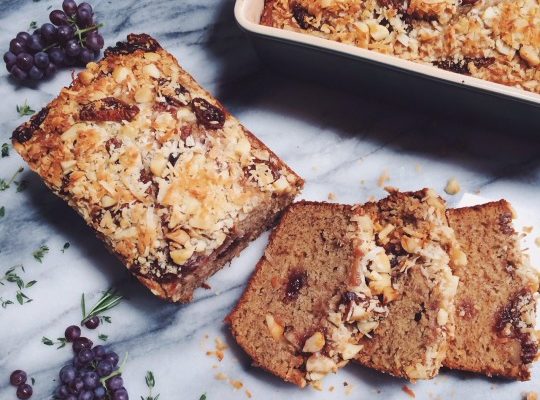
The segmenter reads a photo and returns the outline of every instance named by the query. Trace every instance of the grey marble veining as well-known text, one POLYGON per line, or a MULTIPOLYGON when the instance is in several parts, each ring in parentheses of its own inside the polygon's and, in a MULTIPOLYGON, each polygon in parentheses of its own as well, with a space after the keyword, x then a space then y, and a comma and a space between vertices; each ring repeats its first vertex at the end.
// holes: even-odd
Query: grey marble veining
MULTIPOLYGON (((146 32, 156 37, 196 79, 218 97, 226 107, 307 180, 302 198, 325 201, 332 192, 339 202, 365 202, 370 196, 381 197, 385 194, 376 181, 385 170, 390 178, 387 184, 408 190, 430 186, 442 192, 448 178, 456 176, 465 191, 494 199, 506 197, 519 209, 531 211, 530 224, 536 227, 531 236, 540 236, 540 221, 536 215, 540 193, 540 139, 520 136, 510 129, 497 130, 464 123, 458 118, 438 118, 419 110, 411 112, 372 99, 281 76, 262 67, 246 38, 236 26, 232 15, 233 1, 204 0, 173 1, 99 0, 93 2, 99 20, 106 24, 102 30, 108 46, 132 32, 146 32)), ((209 399, 247 398, 245 388, 252 392, 254 399, 309 398, 406 399, 401 387, 405 382, 353 365, 324 381, 325 391, 303 390, 282 383, 263 371, 250 367, 250 361, 232 341, 222 321, 239 296, 268 239, 265 233, 226 268, 210 279, 211 290, 198 290, 195 302, 184 306, 162 303, 140 286, 103 247, 75 213, 51 194, 36 176, 25 169, 20 179, 28 180, 28 188, 18 194, 14 187, 0 193, 0 207, 5 206, 5 216, 0 219, 0 275, 14 264, 24 264, 26 272, 21 277, 38 282, 24 292, 33 299, 31 303, 0 308, 0 400, 15 399, 14 389, 6 384, 10 372, 18 367, 27 370, 36 380, 34 399, 49 399, 57 372, 71 355, 68 348, 58 350, 41 344, 41 336, 60 337, 65 327, 80 320, 80 295, 86 292, 88 303, 96 302, 100 291, 114 285, 127 299, 109 314, 114 322, 88 334, 98 343, 97 333, 109 335, 108 343, 121 354, 130 353, 123 375, 132 400, 146 394, 143 376, 148 369, 154 371, 161 400, 197 399, 205 391, 209 399), (214 338, 219 337, 230 346, 221 362, 205 353, 215 348, 214 338), (219 372, 244 383, 244 388, 235 391, 229 383, 213 378, 219 372), (51 248, 39 264, 31 255, 41 244, 51 248), (351 384, 349 397, 342 382, 351 384), (64 242, 70 242, 70 248, 61 253, 64 242)), ((532 382, 512 383, 446 371, 432 381, 410 385, 420 398, 520 399, 523 392, 540 389, 540 368, 536 366, 532 382)), ((0 143, 7 142, 13 129, 22 122, 14 107, 27 101, 35 110, 43 106, 70 82, 70 72, 64 69, 54 79, 31 88, 12 83, 5 72, 0 72, 0 143)), ((59 7, 61 0, 1 0, 0 5, 0 48, 6 49, 12 36, 28 27, 30 21, 46 22, 49 6, 59 7)), ((0 159, 0 178, 9 178, 24 162, 12 151, 9 157, 0 159)), ((1 298, 14 300, 16 287, 11 283, 0 287, 1 298)), ((461 195, 448 197, 449 204, 456 205, 461 195)))

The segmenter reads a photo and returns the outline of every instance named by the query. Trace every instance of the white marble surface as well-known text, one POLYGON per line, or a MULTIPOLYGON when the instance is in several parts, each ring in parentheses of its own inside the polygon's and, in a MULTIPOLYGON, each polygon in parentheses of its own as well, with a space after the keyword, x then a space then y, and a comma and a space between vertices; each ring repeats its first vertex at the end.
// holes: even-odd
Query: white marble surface
MULTIPOLYGON (((98 18, 107 24, 103 31, 109 46, 130 32, 146 32, 155 36, 205 86, 307 181, 302 198, 325 200, 331 191, 340 202, 362 202, 385 194, 376 182, 385 169, 390 177, 388 184, 407 190, 430 186, 442 192, 447 179, 455 175, 466 191, 494 199, 506 196, 518 209, 530 212, 529 224, 537 227, 530 237, 540 236, 540 220, 537 214, 540 191, 540 139, 521 137, 511 130, 496 131, 462 123, 458 118, 438 119, 422 112, 406 112, 363 97, 332 90, 313 83, 302 83, 262 69, 245 37, 236 27, 232 13, 233 2, 214 0, 181 1, 95 0, 98 18)), ((221 322, 239 295, 268 238, 266 234, 254 243, 233 264, 210 279, 211 290, 199 290, 194 303, 186 306, 167 304, 153 298, 109 255, 73 211, 53 196, 33 174, 25 170, 21 177, 28 181, 28 189, 18 194, 14 188, 0 192, 0 207, 5 206, 5 217, 0 219, 0 275, 12 265, 23 263, 26 269, 22 278, 38 282, 25 293, 35 300, 22 306, 14 304, 0 310, 0 400, 15 399, 14 389, 7 384, 9 373, 16 368, 26 369, 36 380, 34 399, 49 399, 57 372, 70 356, 70 350, 49 348, 41 343, 41 336, 60 337, 65 327, 80 320, 80 293, 88 293, 88 303, 96 300, 100 291, 114 285, 127 299, 109 314, 114 321, 89 335, 97 340, 97 332, 109 335, 109 344, 120 353, 130 352, 124 375, 132 400, 145 395, 144 374, 149 369, 155 373, 160 400, 196 400, 205 392, 209 400, 246 398, 245 389, 251 390, 254 399, 279 399, 287 397, 298 399, 405 399, 401 381, 352 365, 325 381, 325 391, 298 390, 253 367, 231 338, 221 322), (221 362, 204 354, 214 348, 214 338, 220 337, 230 346, 221 362), (218 371, 243 382, 244 389, 234 390, 230 384, 213 378, 218 371), (40 264, 33 259, 32 252, 44 243, 51 249, 40 264), (348 397, 342 382, 346 381, 353 387, 348 397), (59 250, 67 240, 72 246, 63 253, 59 250)), ((410 385, 420 399, 520 399, 524 392, 540 389, 540 367, 536 367, 532 382, 515 383, 446 371, 432 381, 410 385)), ((7 142, 13 129, 23 121, 15 111, 16 104, 27 102, 37 110, 48 102, 70 81, 69 71, 62 71, 56 78, 33 89, 14 84, 4 71, 0 73, 0 143, 7 142)), ((18 31, 26 29, 30 21, 46 22, 47 6, 59 7, 61 0, 1 0, 0 5, 0 48, 7 49, 9 39, 18 31)), ((24 163, 13 151, 9 157, 0 159, 0 177, 7 178, 24 163)), ((0 286, 0 297, 14 300, 15 285, 0 286)), ((453 206, 460 200, 460 195, 447 198, 453 206)))

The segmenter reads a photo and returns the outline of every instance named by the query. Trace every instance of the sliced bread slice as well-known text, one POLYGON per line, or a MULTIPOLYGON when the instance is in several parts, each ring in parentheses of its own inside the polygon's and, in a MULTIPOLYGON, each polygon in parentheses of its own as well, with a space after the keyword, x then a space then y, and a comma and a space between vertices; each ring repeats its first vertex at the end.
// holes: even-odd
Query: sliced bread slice
POLYGON ((289 207, 278 226, 272 233, 268 246, 239 302, 227 319, 236 340, 257 365, 286 380, 303 387, 308 383, 315 385, 327 374, 343 366, 362 349, 358 342, 362 335, 361 330, 368 334, 388 313, 379 298, 392 297, 389 260, 383 249, 375 244, 373 223, 361 207, 322 203, 300 202, 289 207), (369 284, 366 276, 371 276, 369 284))
POLYGON ((513 212, 511 206, 506 200, 481 205, 451 210, 447 211, 449 223, 468 258, 468 266, 454 266, 454 273, 461 279, 456 298, 456 336, 449 344, 449 349, 444 363, 447 367, 514 379, 523 380, 531 379, 531 364, 538 354, 538 340, 534 330, 536 316, 535 299, 538 295, 538 273, 530 267, 528 258, 521 252, 518 235, 512 226, 513 212))
POLYGON ((364 346, 356 358, 361 364, 395 376, 411 379, 430 379, 438 373, 446 354, 447 340, 453 333, 454 298, 459 280, 452 273, 451 264, 464 265, 467 259, 460 250, 452 231, 447 224, 445 202, 431 190, 425 189, 417 192, 403 193, 391 190, 388 197, 378 202, 366 204, 363 209, 374 220, 377 233, 377 243, 385 248, 392 266, 392 284, 399 297, 388 305, 389 314, 370 335, 366 335, 359 343, 364 346))

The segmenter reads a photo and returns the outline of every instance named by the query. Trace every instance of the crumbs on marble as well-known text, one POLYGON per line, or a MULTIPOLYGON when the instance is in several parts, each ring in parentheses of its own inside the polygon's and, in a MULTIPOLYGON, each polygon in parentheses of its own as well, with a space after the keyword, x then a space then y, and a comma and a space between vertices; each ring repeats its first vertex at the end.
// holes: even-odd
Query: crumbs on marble
POLYGON ((345 381, 344 383, 343 381, 343 385, 345 388, 344 390, 346 395, 348 396, 348 395, 352 394, 353 389, 353 385, 345 381))
POLYGON ((337 199, 336 195, 332 192, 331 191, 328 195, 328 200, 331 201, 335 201, 337 199))
POLYGON ((456 178, 453 177, 448 180, 445 188, 444 189, 445 192, 450 195, 455 195, 461 191, 461 187, 459 182, 458 182, 456 178))
POLYGON ((319 381, 314 381, 310 382, 310 386, 314 389, 318 391, 323 391, 324 388, 321 380, 317 380, 319 381))
POLYGON ((223 360, 224 356, 224 351, 228 349, 228 347, 219 337, 215 337, 215 346, 216 346, 215 350, 207 351, 206 354, 208 356, 216 356, 216 357, 220 362, 223 360))
POLYGON ((415 393, 413 390, 406 385, 403 385, 402 387, 402 391, 406 393, 408 396, 412 398, 416 398, 415 393))
POLYGON ((371 194, 368 198, 368 202, 376 202, 376 197, 372 195, 371 194))
MULTIPOLYGON (((243 382, 240 382, 242 381, 230 378, 223 372, 219 372, 215 375, 215 379, 219 381, 227 381, 235 390, 239 390, 243 388, 244 386, 243 382)), ((251 398, 253 394, 252 393, 249 389, 245 389, 245 393, 248 398, 251 398)))
POLYGON ((534 229, 533 226, 524 226, 522 229, 523 233, 527 234, 526 235, 531 233, 533 230, 534 229))
POLYGON ((540 236, 536 238, 535 241, 535 245, 538 247, 540 247, 540 236))
POLYGON ((329 387, 328 390, 329 392, 333 392, 335 389, 335 388, 333 385, 329 387))
POLYGON ((524 399, 527 400, 538 400, 538 396, 537 392, 530 392, 526 394, 524 399))
POLYGON ((422 166, 420 164, 416 164, 415 167, 415 171, 418 173, 422 172, 422 166))
POLYGON ((390 179, 389 172, 386 170, 385 169, 379 177, 377 183, 379 187, 383 188, 390 179))

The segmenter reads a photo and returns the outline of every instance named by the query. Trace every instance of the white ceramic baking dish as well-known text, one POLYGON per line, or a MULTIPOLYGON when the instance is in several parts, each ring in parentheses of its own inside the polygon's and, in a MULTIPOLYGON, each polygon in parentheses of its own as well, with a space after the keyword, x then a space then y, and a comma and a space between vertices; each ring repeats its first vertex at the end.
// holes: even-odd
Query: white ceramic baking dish
POLYGON ((454 107, 478 110, 483 109, 484 113, 491 114, 496 110, 497 114, 507 114, 515 119, 540 120, 540 95, 523 90, 440 69, 372 51, 300 33, 264 26, 259 24, 265 0, 237 0, 235 6, 235 17, 238 23, 252 38, 258 53, 266 63, 285 72, 327 81, 338 79, 345 87, 368 87, 394 97, 408 95, 412 98, 428 98, 427 102, 436 103, 447 101, 445 107, 454 107))

